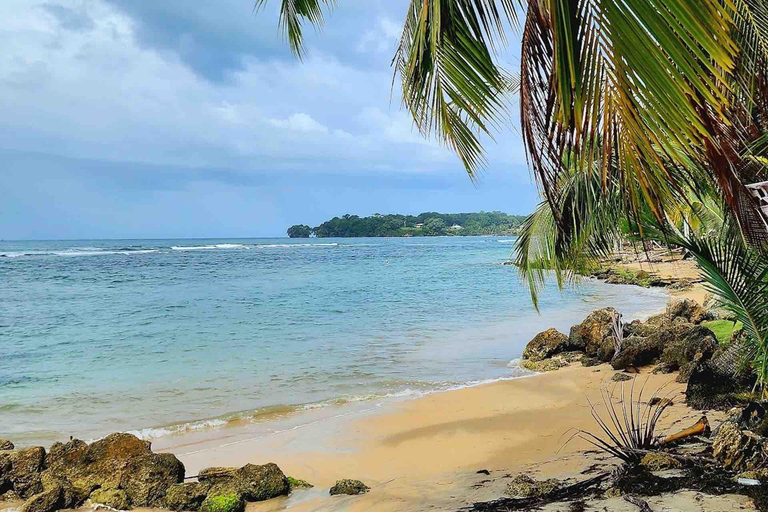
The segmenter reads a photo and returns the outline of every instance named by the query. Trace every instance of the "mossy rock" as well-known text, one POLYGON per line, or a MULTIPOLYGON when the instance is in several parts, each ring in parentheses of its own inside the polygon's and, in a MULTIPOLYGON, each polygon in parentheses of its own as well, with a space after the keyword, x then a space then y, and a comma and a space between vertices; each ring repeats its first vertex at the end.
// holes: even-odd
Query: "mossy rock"
POLYGON ((245 508, 245 502, 238 494, 230 493, 232 494, 218 495, 212 495, 207 497, 202 503, 200 507, 200 512, 244 512, 245 508))
POLYGON ((334 486, 329 490, 330 495, 356 495, 368 492, 371 489, 360 480, 344 479, 336 482, 334 486))
POLYGON ((661 452, 653 452, 645 455, 641 461, 641 465, 652 471, 659 471, 673 469, 678 469, 682 468, 682 463, 668 454, 661 452))
POLYGON ((600 365, 603 362, 599 359, 594 357, 587 356, 585 353, 581 358, 581 362, 582 366, 587 367, 591 367, 600 365))
POLYGON ((628 374, 619 372, 620 373, 616 373, 612 376, 611 380, 615 382, 621 382, 633 380, 633 376, 628 374))
POLYGON ((175 484, 166 491, 165 506, 170 509, 178 511, 185 510, 194 511, 199 510, 209 491, 211 486, 205 482, 189 482, 187 483, 175 484))
POLYGON ((548 359, 541 361, 536 361, 524 360, 520 363, 522 367, 531 371, 538 372, 547 372, 557 370, 568 365, 564 360, 552 358, 554 359, 548 359))
POLYGON ((314 486, 308 482, 304 480, 295 478, 287 475, 287 479, 290 486, 291 490, 295 489, 306 488, 313 488, 314 486))
POLYGON ((538 481, 525 474, 519 474, 508 484, 505 493, 510 496, 522 498, 537 497, 546 495, 560 488, 562 483, 559 480, 553 479, 538 481))
POLYGON ((527 345, 523 353, 523 358, 534 362, 541 361, 569 349, 569 337, 561 333, 554 328, 538 333, 527 345))
POLYGON ((129 498, 125 491, 120 489, 99 489, 90 494, 90 498, 91 502, 101 504, 117 510, 128 510, 132 506, 129 498))

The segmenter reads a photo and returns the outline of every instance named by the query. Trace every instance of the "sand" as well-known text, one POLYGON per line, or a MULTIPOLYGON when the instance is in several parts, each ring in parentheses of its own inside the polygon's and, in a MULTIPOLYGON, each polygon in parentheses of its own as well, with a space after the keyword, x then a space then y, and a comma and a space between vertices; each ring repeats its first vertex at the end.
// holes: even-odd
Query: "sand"
MULTIPOLYGON (((586 478, 579 473, 606 458, 600 453, 583 453, 592 447, 578 439, 566 444, 572 428, 596 430, 587 401, 600 402, 600 389, 614 373, 608 364, 589 369, 576 364, 551 373, 428 395, 418 399, 387 405, 375 411, 364 410, 340 417, 330 417, 308 426, 266 437, 243 438, 242 433, 228 429, 199 434, 193 443, 183 442, 183 438, 167 439, 155 445, 160 450, 163 442, 183 461, 192 474, 202 467, 211 465, 238 466, 248 463, 275 462, 289 475, 313 482, 315 489, 295 491, 291 497, 248 506, 251 511, 295 510, 300 511, 347 510, 352 511, 454 510, 476 501, 495 499, 503 494, 509 476, 522 471, 541 477, 586 478), (355 497, 330 497, 327 490, 340 478, 361 479, 373 489, 367 494, 355 497), (484 468, 490 472, 489 476, 476 473, 484 468)), ((675 397, 675 402, 661 422, 661 432, 674 432, 694 424, 702 413, 686 408, 680 397, 685 385, 674 383, 674 375, 644 375, 637 376, 637 387, 646 384, 645 398, 662 386, 675 397)))

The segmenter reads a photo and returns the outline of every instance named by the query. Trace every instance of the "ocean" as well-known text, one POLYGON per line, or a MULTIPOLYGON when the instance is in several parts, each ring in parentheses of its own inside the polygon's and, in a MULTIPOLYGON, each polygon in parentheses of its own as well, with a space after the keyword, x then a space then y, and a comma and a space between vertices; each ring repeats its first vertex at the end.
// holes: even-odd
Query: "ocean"
POLYGON ((530 374, 514 363, 535 332, 554 326, 564 332, 594 309, 612 304, 628 318, 645 316, 662 308, 668 299, 665 291, 587 281, 559 292, 553 283, 540 296, 541 312, 537 314, 514 266, 501 265, 511 256, 515 237, 437 237, 433 238, 132 240, 0 241, 0 436, 21 445, 48 444, 74 436, 89 441, 115 431, 129 431, 148 439, 245 422, 268 422, 306 410, 420 396, 426 393, 530 374))

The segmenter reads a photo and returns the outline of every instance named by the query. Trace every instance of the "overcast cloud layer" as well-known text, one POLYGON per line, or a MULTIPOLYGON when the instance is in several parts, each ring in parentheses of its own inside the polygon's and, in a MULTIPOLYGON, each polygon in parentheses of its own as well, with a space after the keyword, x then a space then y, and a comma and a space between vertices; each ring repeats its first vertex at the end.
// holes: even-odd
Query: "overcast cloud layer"
POLYGON ((302 64, 294 60, 276 31, 277 3, 255 17, 252 0, 221 0, 214 2, 123 0, 58 0, 37 3, 26 0, 4 0, 0 4, 0 157, 5 192, 0 207, 0 238, 282 236, 290 223, 316 224, 332 216, 347 213, 501 210, 526 214, 537 201, 517 134, 503 132, 489 148, 489 166, 478 185, 472 185, 454 155, 434 142, 423 140, 399 105, 398 91, 390 95, 392 59, 406 0, 342 0, 321 35, 308 30, 308 55, 302 64))

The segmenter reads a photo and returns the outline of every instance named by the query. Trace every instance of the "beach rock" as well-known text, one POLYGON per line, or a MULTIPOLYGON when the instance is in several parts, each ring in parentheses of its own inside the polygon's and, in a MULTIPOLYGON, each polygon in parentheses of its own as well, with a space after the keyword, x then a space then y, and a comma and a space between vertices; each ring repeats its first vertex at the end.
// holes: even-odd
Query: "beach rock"
POLYGON ((710 359, 714 353, 718 350, 719 346, 716 336, 711 330, 703 326, 699 325, 688 329, 679 337, 670 343, 665 345, 661 357, 661 361, 681 367, 689 362, 704 361, 710 359))
POLYGON ((26 499, 43 491, 41 476, 45 462, 45 450, 41 447, 35 447, 24 450, 0 452, 0 491, 13 490, 21 499, 26 499))
POLYGON ((14 450, 15 447, 13 443, 9 440, 4 439, 0 439, 0 451, 5 451, 14 450))
POLYGON ((622 370, 630 366, 644 366, 651 363, 661 355, 662 347, 657 339, 653 337, 647 337, 632 336, 625 339, 622 343, 621 351, 613 357, 610 362, 612 367, 616 370, 622 370))
POLYGON ((250 502, 267 500, 278 496, 290 494, 290 485, 287 478, 276 464, 269 463, 264 465, 248 464, 238 469, 230 468, 208 468, 201 471, 198 478, 201 482, 207 482, 213 485, 209 495, 224 495, 235 494, 250 502))
POLYGON ((231 494, 217 495, 209 495, 202 503, 200 507, 200 512, 244 512, 245 508, 245 501, 236 493, 229 493, 231 494))
POLYGON ((640 464, 651 471, 659 471, 682 468, 682 463, 668 454, 661 452, 653 452, 645 455, 641 460, 640 464))
POLYGON ((594 357, 587 356, 585 353, 580 360, 583 367, 591 367, 600 365, 603 362, 599 359, 594 357))
POLYGON ((165 506, 171 510, 182 511, 198 511, 206 498, 211 487, 209 483, 203 482, 191 482, 187 483, 175 484, 167 489, 165 499, 165 506))
POLYGON ((731 344, 715 353, 709 361, 705 361, 695 365, 691 370, 686 391, 686 403, 693 408, 702 409, 727 409, 739 405, 744 405, 753 398, 751 392, 757 377, 753 369, 748 365, 744 366, 744 361, 748 358, 751 350, 748 343, 740 341, 731 344))
POLYGON ((748 431, 742 431, 734 423, 726 422, 720 427, 712 445, 713 455, 724 467, 736 471, 749 471, 761 468, 768 462, 768 439, 748 431))
POLYGON ((344 479, 336 482, 334 486, 329 490, 330 495, 356 495, 368 492, 371 489, 359 480, 344 479))
POLYGON ((304 480, 294 478, 288 475, 287 477, 291 490, 295 489, 306 488, 313 488, 314 486, 308 482, 304 480))
POLYGON ((608 336, 612 335, 613 317, 619 313, 613 308, 606 308, 594 311, 587 316, 582 323, 571 327, 569 338, 572 349, 583 350, 588 356, 596 356, 599 348, 608 336))
POLYGON ((523 353, 523 358, 536 362, 550 357, 559 353, 564 352, 570 348, 569 337, 561 333, 554 328, 538 333, 527 345, 523 353))
POLYGON ((668 362, 660 362, 652 371, 653 374, 669 374, 674 372, 678 370, 680 366, 676 363, 668 362))
POLYGON ((612 376, 611 380, 615 382, 620 382, 633 380, 631 379, 635 378, 631 375, 624 373, 616 373, 612 376))
MULTIPOLYGON (((90 498, 91 502, 104 505, 113 509, 122 510, 127 510, 131 508, 131 502, 126 492, 120 489, 98 489, 91 494, 90 498)), ((185 509, 189 511, 194 509, 185 509)))
POLYGON ((597 358, 602 362, 610 362, 613 358, 616 352, 616 339, 614 336, 610 336, 605 339, 598 349, 596 354, 597 358))
POLYGON ((52 487, 33 496, 26 501, 21 508, 21 512, 52 512, 64 508, 60 502, 61 494, 61 487, 52 487))
POLYGON ((529 476, 524 474, 519 474, 508 484, 505 493, 510 496, 522 498, 537 497, 546 495, 556 490, 561 487, 561 481, 554 479, 539 481, 535 480, 529 476))
POLYGON ((681 299, 683 300, 671 301, 667 307, 666 314, 669 318, 682 317, 686 319, 693 324, 699 324, 704 321, 715 319, 715 315, 710 311, 700 306, 698 302, 692 299, 681 299))
POLYGON ((165 496, 167 491, 172 485, 183 482, 185 473, 184 465, 171 453, 149 454, 131 458, 126 465, 121 476, 119 487, 128 493, 132 505, 141 507, 158 505, 165 496))
POLYGON ((531 371, 538 372, 545 372, 557 370, 567 365, 567 363, 561 359, 555 358, 550 359, 546 359, 542 361, 533 361, 525 360, 521 361, 520 366, 531 371))
POLYGON ((48 468, 56 475, 67 478, 77 488, 93 491, 98 488, 118 488, 127 466, 132 459, 151 454, 150 443, 141 440, 130 434, 116 433, 90 444, 85 443, 79 440, 73 440, 65 444, 57 443, 52 446, 46 461, 48 468))

